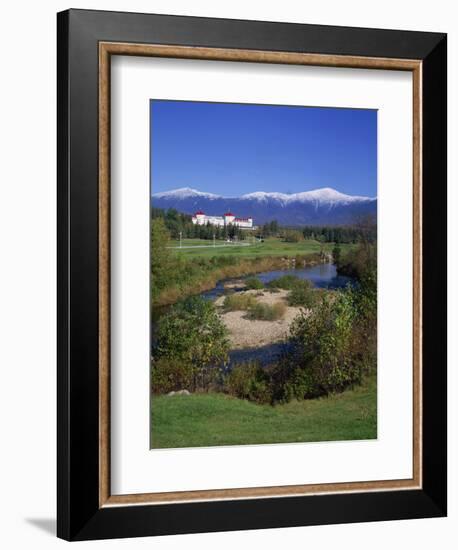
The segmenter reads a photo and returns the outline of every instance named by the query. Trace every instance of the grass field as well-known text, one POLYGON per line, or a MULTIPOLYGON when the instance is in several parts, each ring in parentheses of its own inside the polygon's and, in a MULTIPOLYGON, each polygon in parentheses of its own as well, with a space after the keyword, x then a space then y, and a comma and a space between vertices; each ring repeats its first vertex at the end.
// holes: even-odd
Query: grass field
POLYGON ((376 375, 366 380, 363 385, 339 394, 312 400, 294 401, 284 405, 259 405, 220 394, 197 394, 189 396, 152 396, 152 429, 151 444, 152 448, 167 448, 229 445, 329 441, 371 439, 377 438, 376 375))
MULTIPOLYGON (((288 243, 278 238, 270 238, 261 243, 255 243, 249 246, 243 246, 216 241, 219 246, 212 246, 212 240, 183 239, 181 249, 178 241, 172 241, 166 250, 170 253, 171 260, 168 273, 163 276, 162 287, 161 291, 153 295, 153 306, 159 306, 172 304, 188 296, 201 293, 214 287, 220 280, 245 276, 278 269, 285 269, 293 267, 287 258, 295 258, 302 266, 315 264, 321 261, 320 251, 330 252, 334 248, 334 243, 323 243, 313 240, 305 240, 298 243, 288 243)), ((342 244, 341 248, 342 254, 356 245, 342 244)))
MULTIPOLYGON (((220 246, 226 244, 222 241, 216 241, 217 247, 212 247, 212 241, 195 239, 182 239, 182 246, 192 246, 197 248, 178 248, 180 242, 176 241, 172 241, 171 246, 176 246, 177 248, 172 250, 177 254, 183 255, 186 258, 205 258, 222 255, 229 256, 237 255, 247 258, 252 258, 266 256, 294 256, 312 253, 317 253, 321 250, 327 251, 331 251, 333 247, 332 243, 323 243, 313 240, 307 240, 297 243, 287 243, 277 238, 270 238, 261 243, 256 243, 249 246, 244 245, 240 246, 236 244, 227 244, 227 246, 220 246)), ((346 250, 349 245, 341 245, 342 251, 346 250)))

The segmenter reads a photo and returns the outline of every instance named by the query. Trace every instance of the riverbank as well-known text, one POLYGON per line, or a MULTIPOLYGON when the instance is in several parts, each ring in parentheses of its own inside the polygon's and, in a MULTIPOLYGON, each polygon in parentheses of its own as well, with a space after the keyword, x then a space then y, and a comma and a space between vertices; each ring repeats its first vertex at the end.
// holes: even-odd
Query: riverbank
POLYGON ((169 305, 187 297, 205 292, 215 287, 218 281, 251 275, 273 270, 286 270, 301 267, 308 267, 329 262, 329 257, 314 252, 309 254, 292 256, 265 256, 253 258, 240 258, 236 256, 229 258, 233 261, 220 265, 211 258, 207 259, 186 260, 184 265, 179 266, 187 276, 178 284, 172 285, 160 292, 153 302, 153 307, 157 307, 169 305))
MULTIPOLYGON (((250 348, 257 348, 269 345, 283 341, 287 337, 290 326, 296 316, 300 313, 302 308, 298 307, 292 307, 287 305, 287 298, 290 291, 280 290, 274 293, 268 291, 250 290, 240 292, 240 294, 254 297, 258 303, 265 304, 271 306, 275 304, 284 304, 285 310, 283 317, 277 320, 270 321, 266 320, 254 320, 247 318, 247 311, 223 311, 219 314, 221 319, 228 331, 231 350, 250 348)), ((220 297, 215 302, 216 307, 222 307, 224 302, 225 297, 220 297)))

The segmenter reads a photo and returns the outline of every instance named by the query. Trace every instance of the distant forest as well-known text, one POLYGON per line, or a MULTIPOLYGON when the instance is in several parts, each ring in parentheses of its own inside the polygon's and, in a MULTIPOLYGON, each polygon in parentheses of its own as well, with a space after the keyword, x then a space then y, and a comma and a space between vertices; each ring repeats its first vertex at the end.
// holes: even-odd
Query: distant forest
POLYGON ((306 226, 300 229, 305 239, 314 239, 325 242, 348 243, 359 243, 361 239, 362 224, 364 226, 366 238, 368 242, 375 242, 377 239, 377 227, 373 220, 370 216, 367 220, 358 220, 354 225, 344 226, 306 226))
POLYGON ((172 239, 179 239, 181 234, 182 238, 228 240, 226 239, 244 240, 247 235, 254 235, 261 238, 274 237, 283 238, 287 241, 297 242, 302 239, 313 239, 321 242, 344 243, 356 243, 360 241, 361 231, 361 224, 365 225, 365 235, 368 242, 375 242, 377 238, 377 229, 375 220, 359 220, 352 226, 317 226, 291 227, 281 227, 276 220, 265 224, 252 231, 243 230, 231 224, 225 227, 214 226, 210 224, 202 225, 193 225, 192 216, 187 214, 181 213, 172 208, 167 210, 151 207, 151 218, 162 218, 167 229, 170 233, 172 239))
POLYGON ((179 239, 181 234, 182 238, 209 239, 224 240, 231 239, 244 240, 247 233, 243 231, 235 225, 230 224, 224 227, 215 226, 208 223, 205 225, 194 225, 192 222, 192 216, 187 214, 180 213, 175 209, 169 209, 165 210, 151 207, 151 215, 152 219, 159 218, 163 219, 166 227, 170 233, 172 239, 179 239))

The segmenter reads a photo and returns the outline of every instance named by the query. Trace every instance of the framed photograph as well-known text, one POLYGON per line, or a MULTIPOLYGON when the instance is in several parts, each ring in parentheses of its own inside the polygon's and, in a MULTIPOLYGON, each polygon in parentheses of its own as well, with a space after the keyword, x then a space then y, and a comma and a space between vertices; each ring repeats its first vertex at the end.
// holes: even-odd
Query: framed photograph
POLYGON ((58 13, 58 537, 77 540, 445 516, 446 510, 446 40, 445 34, 77 10, 58 13))

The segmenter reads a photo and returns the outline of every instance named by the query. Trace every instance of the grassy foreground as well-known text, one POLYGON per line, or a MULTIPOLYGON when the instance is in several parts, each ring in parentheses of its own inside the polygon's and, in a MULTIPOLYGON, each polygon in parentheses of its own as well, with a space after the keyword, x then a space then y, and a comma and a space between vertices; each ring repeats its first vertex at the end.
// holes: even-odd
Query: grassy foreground
POLYGON ((216 393, 198 394, 187 396, 152 396, 152 421, 151 448, 166 448, 275 443, 375 439, 377 433, 376 375, 372 375, 361 386, 341 393, 317 399, 291 402, 287 404, 273 406, 257 404, 216 393))

